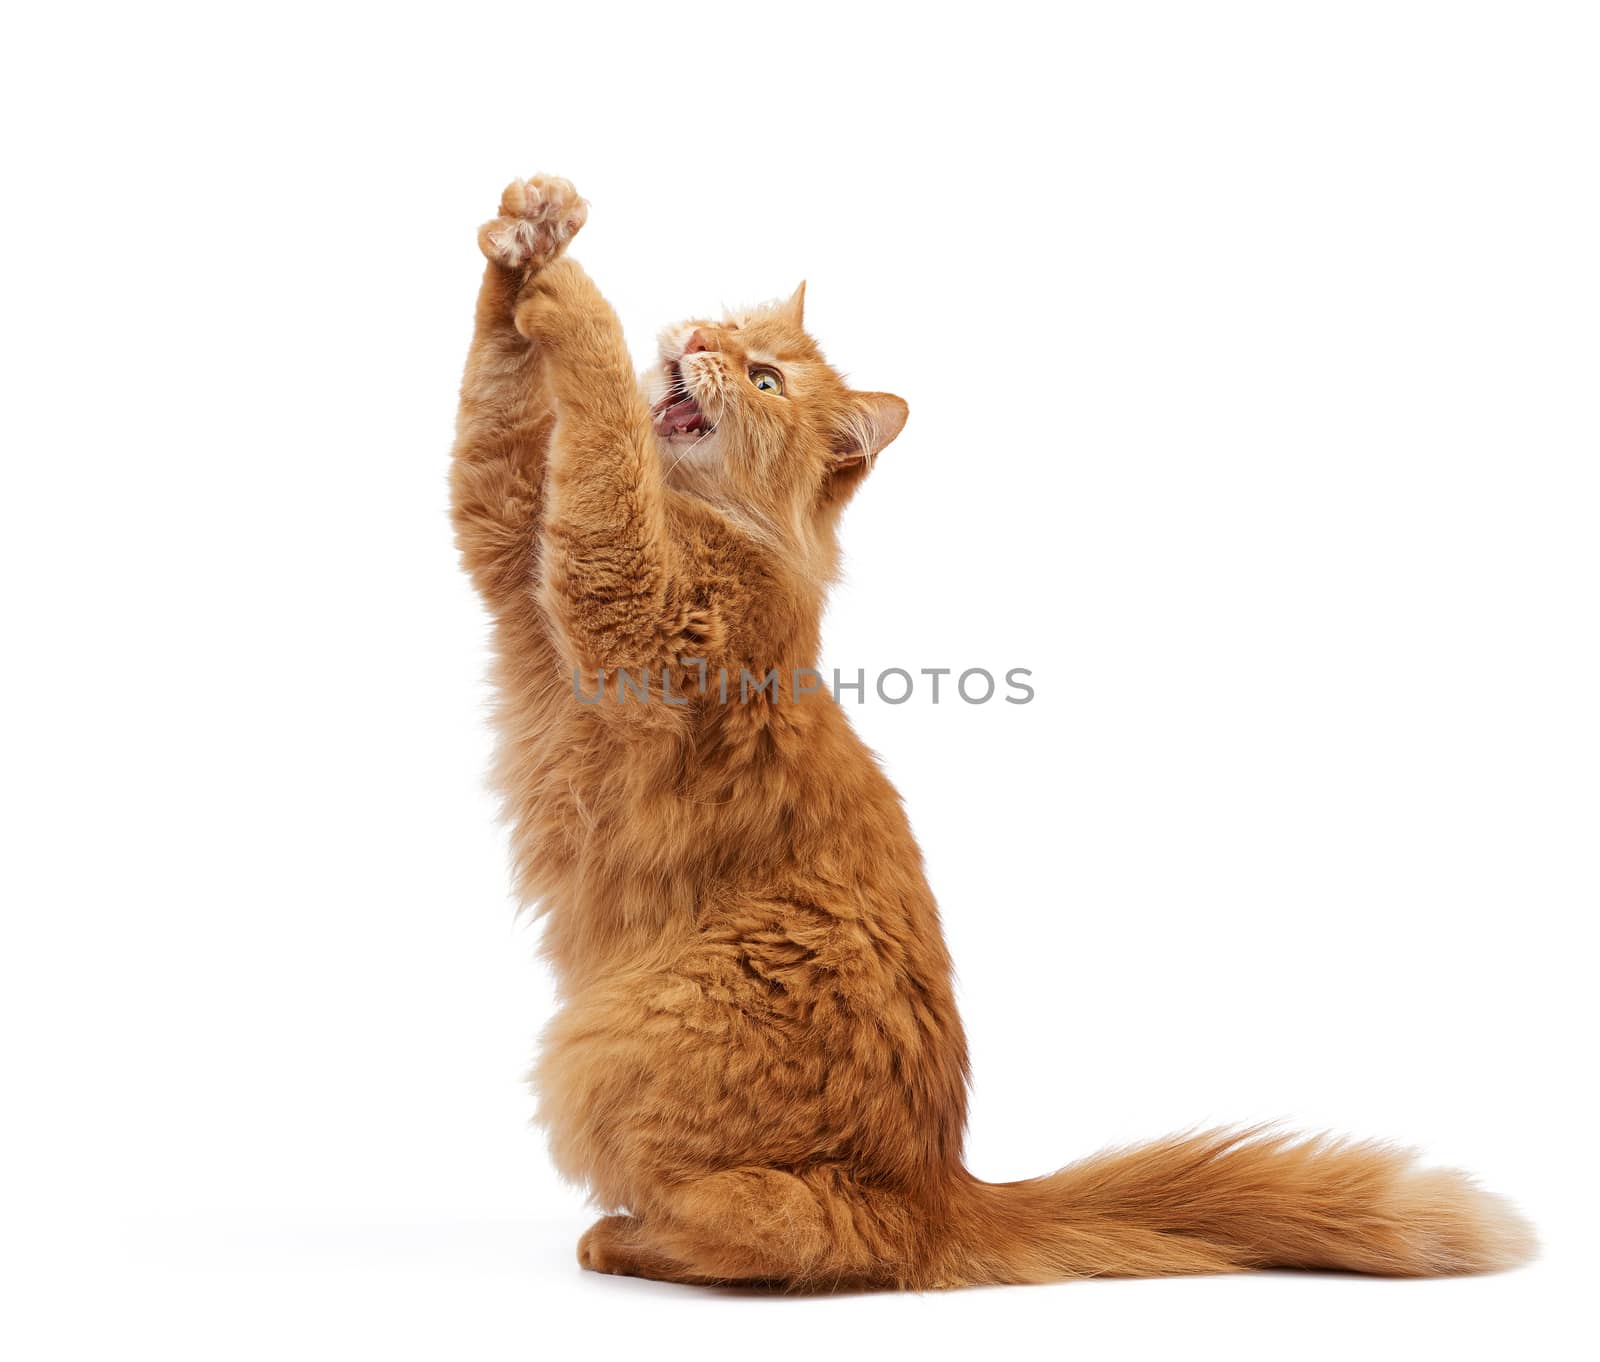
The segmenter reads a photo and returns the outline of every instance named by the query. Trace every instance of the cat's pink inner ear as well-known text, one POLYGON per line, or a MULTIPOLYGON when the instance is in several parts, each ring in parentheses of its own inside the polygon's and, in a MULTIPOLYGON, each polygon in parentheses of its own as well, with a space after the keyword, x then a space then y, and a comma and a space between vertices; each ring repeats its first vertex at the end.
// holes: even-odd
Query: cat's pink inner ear
POLYGON ((885 393, 859 393, 855 395, 856 420, 852 422, 850 441, 836 455, 840 467, 850 467, 871 459, 896 438, 903 428, 909 413, 908 405, 900 397, 885 393))

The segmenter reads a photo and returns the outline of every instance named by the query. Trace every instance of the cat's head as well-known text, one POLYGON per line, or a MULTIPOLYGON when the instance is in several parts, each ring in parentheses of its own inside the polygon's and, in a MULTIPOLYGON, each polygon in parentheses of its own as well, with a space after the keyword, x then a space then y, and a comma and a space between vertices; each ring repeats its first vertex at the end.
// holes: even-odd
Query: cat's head
POLYGON ((786 301, 728 316, 719 322, 699 320, 668 328, 660 336, 658 363, 644 378, 668 480, 685 490, 710 497, 763 523, 804 535, 827 529, 882 450, 899 434, 908 413, 904 400, 888 394, 854 391, 828 363, 803 326, 804 284, 786 301))

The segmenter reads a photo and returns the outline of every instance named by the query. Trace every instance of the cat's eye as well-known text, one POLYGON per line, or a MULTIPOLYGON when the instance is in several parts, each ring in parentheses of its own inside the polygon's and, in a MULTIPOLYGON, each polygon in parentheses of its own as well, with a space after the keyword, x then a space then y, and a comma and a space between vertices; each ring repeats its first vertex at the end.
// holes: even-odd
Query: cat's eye
POLYGON ((750 369, 750 376, 751 380, 758 390, 779 395, 783 395, 784 389, 782 377, 776 370, 765 367, 758 367, 750 369))

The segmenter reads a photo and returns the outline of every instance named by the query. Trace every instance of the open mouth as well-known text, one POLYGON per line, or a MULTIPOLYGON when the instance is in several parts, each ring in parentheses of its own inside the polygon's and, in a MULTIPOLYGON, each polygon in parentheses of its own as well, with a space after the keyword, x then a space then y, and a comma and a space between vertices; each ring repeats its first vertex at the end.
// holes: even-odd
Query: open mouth
POLYGON ((656 434, 669 438, 680 435, 699 435, 709 433, 714 427, 707 419, 686 384, 681 367, 676 361, 667 365, 668 386, 667 393, 651 408, 656 434))

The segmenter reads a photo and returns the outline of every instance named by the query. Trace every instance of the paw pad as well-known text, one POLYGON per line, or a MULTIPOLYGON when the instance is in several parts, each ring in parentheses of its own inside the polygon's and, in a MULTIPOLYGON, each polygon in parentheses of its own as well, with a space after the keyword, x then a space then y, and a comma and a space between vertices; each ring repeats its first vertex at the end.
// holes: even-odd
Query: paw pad
POLYGON ((552 176, 536 176, 512 181, 501 196, 501 215, 480 229, 479 241, 486 257, 508 268, 542 267, 557 257, 586 222, 588 206, 568 180, 552 176))

